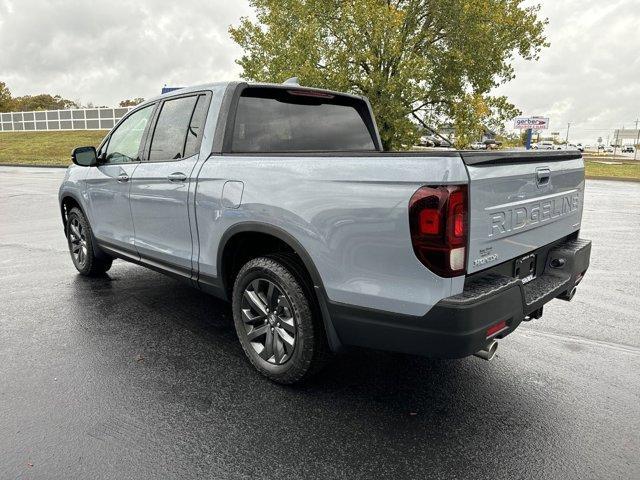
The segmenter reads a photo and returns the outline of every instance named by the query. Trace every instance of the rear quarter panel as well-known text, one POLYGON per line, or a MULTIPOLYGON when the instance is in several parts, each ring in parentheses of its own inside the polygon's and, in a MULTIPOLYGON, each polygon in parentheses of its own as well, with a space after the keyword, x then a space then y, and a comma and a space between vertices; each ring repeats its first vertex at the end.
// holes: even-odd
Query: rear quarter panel
POLYGON ((258 222, 268 224, 284 230, 300 243, 314 263, 330 301, 411 315, 423 315, 441 299, 461 291, 464 278, 444 279, 432 273, 418 261, 413 251, 409 235, 408 203, 411 196, 420 186, 450 183, 468 183, 467 172, 459 156, 420 157, 375 155, 362 157, 338 156, 270 156, 214 155, 205 162, 200 172, 195 198, 199 251, 199 274, 218 277, 217 248, 224 233, 233 226, 245 222, 258 222), (223 186, 229 181, 242 182, 243 189, 240 206, 221 201, 223 186))

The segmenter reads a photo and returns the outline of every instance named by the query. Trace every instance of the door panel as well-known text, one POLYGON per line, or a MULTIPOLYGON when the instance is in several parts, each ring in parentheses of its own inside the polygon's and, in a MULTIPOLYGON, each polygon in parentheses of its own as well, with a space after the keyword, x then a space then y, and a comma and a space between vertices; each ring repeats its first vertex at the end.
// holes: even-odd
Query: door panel
POLYGON ((108 139, 100 149, 99 156, 101 163, 96 167, 91 167, 86 179, 85 195, 87 196, 89 208, 88 213, 94 235, 97 239, 123 249, 137 257, 134 244, 134 229, 129 202, 130 181, 139 163, 143 145, 155 104, 151 104, 133 111, 110 133, 108 139))
POLYGON ((99 240, 107 242, 131 251, 135 251, 133 222, 129 202, 130 179, 139 164, 135 163, 127 164, 107 164, 90 169, 86 179, 86 193, 89 205, 90 221, 94 236, 99 240))
POLYGON ((168 263, 189 274, 191 270, 192 245, 188 209, 188 201, 190 177, 198 155, 183 160, 174 162, 141 163, 136 170, 131 185, 130 197, 131 209, 136 231, 135 245, 142 258, 157 260, 163 263, 168 263))
POLYGON ((135 231, 135 245, 142 259, 152 263, 156 262, 185 276, 191 276, 193 249, 188 203, 192 173, 198 160, 204 125, 210 98, 209 94, 192 94, 165 100, 160 107, 160 111, 141 163, 134 175, 131 186, 130 201, 135 231))

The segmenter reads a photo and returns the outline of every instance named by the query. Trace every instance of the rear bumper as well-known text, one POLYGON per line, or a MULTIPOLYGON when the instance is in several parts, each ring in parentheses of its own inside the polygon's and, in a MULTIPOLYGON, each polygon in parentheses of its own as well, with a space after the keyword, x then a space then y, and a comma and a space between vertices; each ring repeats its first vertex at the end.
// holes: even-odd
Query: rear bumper
POLYGON ((540 253, 544 254, 544 272, 526 285, 519 279, 497 273, 490 273, 480 276, 476 275, 467 279, 463 293, 440 301, 423 317, 407 316, 333 303, 329 305, 330 316, 342 344, 442 358, 461 358, 473 354, 486 346, 492 338, 502 338, 515 330, 525 317, 538 315, 542 306, 553 299, 567 294, 580 282, 589 265, 591 241, 577 239, 567 241, 540 249, 540 253), (491 338, 487 338, 486 332, 489 327, 501 321, 506 322, 506 328, 491 338))

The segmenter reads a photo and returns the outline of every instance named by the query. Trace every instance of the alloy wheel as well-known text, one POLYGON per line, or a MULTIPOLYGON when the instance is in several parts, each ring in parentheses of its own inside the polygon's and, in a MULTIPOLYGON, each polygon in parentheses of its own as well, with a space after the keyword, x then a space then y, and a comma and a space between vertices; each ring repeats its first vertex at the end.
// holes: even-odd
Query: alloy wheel
POLYGON ((68 235, 71 253, 76 263, 81 267, 83 267, 86 261, 88 253, 86 236, 83 228, 78 218, 74 217, 70 222, 68 235))
POLYGON ((262 359, 274 365, 281 365, 285 363, 292 357, 296 343, 297 329, 293 309, 288 298, 276 284, 269 280, 261 278, 251 281, 244 290, 241 302, 241 312, 247 338, 251 346, 262 359))

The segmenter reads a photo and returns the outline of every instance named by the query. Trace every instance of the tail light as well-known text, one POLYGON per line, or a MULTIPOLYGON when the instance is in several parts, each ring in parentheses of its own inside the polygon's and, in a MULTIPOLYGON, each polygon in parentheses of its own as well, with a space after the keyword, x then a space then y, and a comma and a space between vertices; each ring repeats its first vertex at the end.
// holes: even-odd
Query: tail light
POLYGON ((423 264, 432 271, 442 277, 451 277, 465 274, 468 221, 467 216, 468 206, 466 185, 445 186, 421 187, 412 196, 409 205, 409 218, 412 243, 416 255, 423 264))

